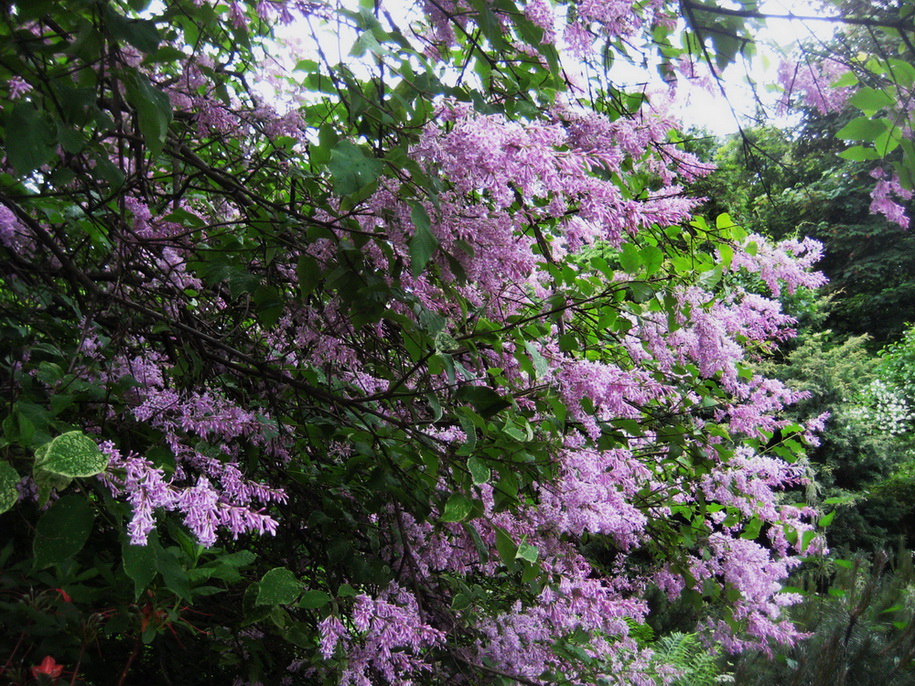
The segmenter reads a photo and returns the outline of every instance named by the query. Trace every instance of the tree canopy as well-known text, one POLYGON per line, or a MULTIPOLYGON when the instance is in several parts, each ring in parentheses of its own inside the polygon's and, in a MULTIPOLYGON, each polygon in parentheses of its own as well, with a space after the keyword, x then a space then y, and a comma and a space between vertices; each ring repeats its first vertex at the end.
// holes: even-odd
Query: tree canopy
MULTIPOLYGON (((802 635, 782 612, 801 598, 782 585, 804 557, 824 551, 829 514, 786 492, 810 479, 804 451, 824 417, 792 422, 782 410, 806 394, 760 372, 757 362, 794 333, 780 297, 822 284, 819 243, 798 235, 772 241, 722 214, 704 219, 683 187, 711 169, 685 149, 665 92, 625 92, 607 74, 612 62, 650 54, 665 76, 692 74, 697 59, 718 70, 735 59, 759 17, 708 3, 437 0, 339 5, 301 0, 32 0, 0 9, 0 120, 5 156, 0 173, 0 374, 5 391, 0 462, 2 670, 16 683, 71 678, 71 683, 237 683, 672 683, 685 674, 669 642, 654 642, 644 629, 653 602, 667 598, 688 608, 705 643, 733 652, 796 642, 802 635)), ((910 193, 912 150, 901 115, 908 72, 889 56, 863 65, 883 86, 842 77, 866 120, 843 134, 888 163, 879 182, 898 198, 910 193)), ((910 11, 864 23, 908 44, 910 11)))

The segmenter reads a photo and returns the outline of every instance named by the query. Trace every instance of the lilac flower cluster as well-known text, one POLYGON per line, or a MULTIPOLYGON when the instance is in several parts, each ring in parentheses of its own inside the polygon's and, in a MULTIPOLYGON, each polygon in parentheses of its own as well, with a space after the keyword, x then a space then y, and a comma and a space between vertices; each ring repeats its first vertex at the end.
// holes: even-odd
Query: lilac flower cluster
POLYGON ((906 229, 909 225, 909 218, 906 214, 906 210, 896 199, 907 201, 912 199, 913 191, 902 187, 896 174, 889 175, 882 169, 878 167, 870 172, 870 176, 877 181, 875 186, 870 195, 872 201, 869 209, 871 213, 884 215, 888 220, 906 229))
POLYGON ((780 106, 783 111, 789 109, 793 98, 798 97, 807 105, 813 107, 821 114, 838 111, 844 106, 852 92, 850 88, 835 88, 831 85, 843 74, 849 70, 847 65, 832 59, 817 60, 808 58, 800 62, 782 61, 779 66, 778 73, 779 81, 784 90, 780 106))
POLYGON ((736 637, 723 622, 709 622, 714 637, 727 651, 738 652, 748 649, 761 649, 772 654, 767 639, 791 645, 804 636, 786 619, 780 618, 783 607, 796 603, 801 599, 799 594, 781 593, 781 582, 792 568, 800 564, 799 558, 790 557, 774 561, 764 547, 753 541, 716 534, 711 535, 708 550, 712 553, 708 560, 696 560, 691 571, 698 581, 716 575, 720 576, 728 586, 740 590, 740 597, 735 603, 734 619, 748 623, 748 631, 755 639, 749 640, 736 637))
POLYGON ((10 100, 17 100, 21 99, 32 90, 32 86, 20 76, 13 76, 7 83, 8 96, 10 100))
POLYGON ((580 423, 591 438, 596 439, 601 432, 598 422, 613 419, 630 418, 634 419, 640 417, 639 407, 670 393, 671 389, 656 381, 647 370, 624 369, 610 364, 586 360, 567 360, 555 374, 555 379, 571 418, 580 423), (586 412, 580 402, 585 399, 589 399, 597 411, 593 414, 586 412))
POLYGON ((641 510, 632 504, 639 489, 656 487, 652 472, 627 449, 599 451, 586 446, 582 436, 569 436, 560 462, 561 471, 555 484, 543 485, 540 489, 540 497, 537 518, 543 528, 554 527, 557 531, 579 536, 586 532, 609 535, 620 549, 627 550, 636 546, 644 534, 648 519, 641 510))
POLYGON ((369 686, 374 683, 370 675, 377 672, 389 683, 409 684, 411 676, 429 671, 430 665, 422 659, 423 651, 443 643, 444 633, 427 624, 422 618, 417 601, 413 594, 393 582, 374 598, 361 593, 355 599, 349 630, 335 615, 330 615, 319 623, 319 649, 325 659, 330 658, 341 643, 346 649, 347 662, 340 679, 340 685, 369 686))
POLYGON ((817 288, 827 283, 824 274, 810 270, 822 257, 822 244, 811 238, 801 240, 789 239, 774 245, 765 238, 757 234, 753 234, 748 237, 747 242, 735 249, 730 267, 732 271, 743 269, 751 273, 756 273, 766 284, 774 297, 780 296, 782 284, 789 293, 794 293, 797 287, 817 288))
MULTIPOLYGON (((218 529, 223 528, 235 538, 244 533, 275 534, 277 521, 263 511, 270 502, 285 502, 284 491, 245 478, 236 462, 232 460, 242 442, 260 447, 268 455, 281 460, 286 453, 285 447, 274 437, 275 427, 269 416, 247 410, 209 391, 182 393, 168 386, 167 375, 169 364, 162 354, 148 348, 133 356, 119 355, 112 360, 107 372, 108 380, 116 381, 129 376, 138 384, 128 395, 134 419, 161 430, 167 447, 175 459, 175 471, 168 476, 148 459, 131 453, 124 457, 111 442, 101 446, 111 460, 103 478, 116 496, 126 498, 134 510, 128 529, 132 544, 145 544, 148 534, 155 526, 155 511, 180 511, 184 522, 203 546, 216 544, 218 529), (202 438, 222 459, 202 452, 197 443, 202 438)), ((134 344, 144 348, 145 341, 138 339, 134 344)))
MULTIPOLYGON (((640 491, 678 488, 667 474, 657 479, 653 470, 662 463, 651 460, 651 437, 642 439, 642 456, 634 448, 598 451, 591 447, 586 436, 573 434, 557 457, 559 471, 554 482, 535 486, 536 504, 515 513, 494 511, 493 489, 488 483, 478 487, 486 515, 474 522, 484 545, 493 549, 497 527, 538 550, 540 565, 560 581, 546 586, 534 603, 517 602, 510 610, 483 622, 479 654, 509 672, 535 679, 543 670, 568 668, 551 648, 557 637, 583 629, 593 634, 588 651, 615 670, 603 676, 611 683, 636 683, 641 677, 640 663, 651 657, 640 652, 629 638, 625 617, 643 621, 648 608, 635 597, 651 581, 675 598, 687 585, 684 577, 665 568, 640 581, 622 568, 614 575, 597 574, 577 550, 574 540, 585 532, 608 535, 622 551, 639 545, 648 531, 645 512, 634 505, 640 491)), ((801 469, 774 458, 758 456, 743 448, 727 463, 720 461, 712 445, 707 449, 714 468, 701 484, 704 499, 717 505, 709 509, 709 528, 721 527, 725 508, 735 507, 747 517, 771 523, 771 550, 737 538, 740 528, 712 534, 713 558, 693 558, 690 584, 716 578, 742 594, 734 617, 746 626, 748 636, 737 638, 727 625, 709 624, 709 634, 728 648, 766 647, 770 639, 791 643, 801 636, 781 615, 781 608, 799 599, 781 592, 781 582, 796 562, 791 549, 798 550, 800 534, 811 529, 811 510, 780 505, 776 491, 803 480, 801 469), (793 545, 785 535, 789 529, 794 531, 793 545)), ((393 559, 411 559, 410 573, 419 584, 442 572, 498 574, 499 561, 481 562, 466 531, 456 524, 440 528, 402 516, 403 548, 388 550, 393 559)), ((678 498, 682 504, 694 500, 688 483, 678 498)))
POLYGON ((28 257, 34 253, 36 248, 35 240, 14 214, 7 206, 0 204, 0 244, 14 253, 28 257))
MULTIPOLYGON (((762 350, 792 334, 793 319, 781 312, 778 301, 738 290, 724 300, 695 285, 672 290, 680 311, 675 322, 646 310, 634 317, 621 345, 630 358, 611 363, 561 353, 553 343, 534 344, 547 367, 544 379, 559 392, 572 420, 583 428, 555 453, 556 480, 531 486, 531 505, 512 512, 494 512, 491 485, 477 486, 486 514, 474 522, 483 545, 493 550, 498 528, 538 550, 540 565, 558 578, 535 601, 520 604, 484 622, 479 654, 507 671, 534 678, 546 669, 567 667, 551 648, 557 637, 583 629, 591 633, 593 655, 618 669, 606 678, 632 684, 637 677, 625 668, 647 659, 633 646, 622 618, 643 619, 648 609, 633 598, 651 581, 673 596, 685 589, 688 580, 667 568, 640 580, 621 568, 618 575, 599 575, 578 552, 574 541, 585 533, 607 535, 622 551, 639 546, 646 538, 650 516, 663 516, 663 508, 650 513, 636 503, 642 489, 668 491, 673 502, 694 503, 693 484, 680 484, 662 469, 665 448, 646 435, 619 449, 596 450, 591 442, 602 434, 601 422, 642 418, 645 408, 662 408, 682 417, 696 398, 681 387, 677 369, 694 364, 703 378, 717 379, 728 394, 712 414, 732 435, 756 436, 783 425, 779 410, 802 396, 778 382, 747 373, 746 358, 752 344, 762 350)), ((479 291, 476 302, 502 300, 492 315, 502 320, 515 310, 503 303, 506 292, 517 292, 520 299, 549 292, 537 279, 531 240, 511 207, 520 196, 543 227, 555 220, 560 228, 552 248, 574 251, 600 240, 615 245, 652 222, 651 204, 622 200, 617 187, 592 177, 594 167, 618 171, 624 160, 649 147, 659 134, 650 128, 573 116, 567 109, 550 124, 530 125, 508 122, 497 116, 473 116, 459 106, 446 106, 442 118, 450 129, 429 128, 412 153, 428 168, 452 180, 453 190, 441 196, 432 229, 444 250, 460 258, 479 291), (511 281, 526 282, 529 290, 509 291, 511 281), (472 245, 474 254, 461 253, 457 240, 472 245)), ((780 461, 745 454, 722 462, 711 439, 700 437, 703 423, 695 419, 696 435, 683 438, 708 455, 713 470, 702 484, 703 496, 723 509, 711 511, 704 526, 720 531, 726 506, 772 524, 772 550, 727 544, 740 530, 722 532, 715 562, 706 569, 698 559, 694 578, 722 579, 747 595, 737 614, 751 636, 727 645, 765 645, 770 638, 791 642, 800 634, 779 618, 780 607, 796 599, 779 594, 778 581, 786 576, 798 547, 787 541, 810 528, 811 512, 779 505, 777 491, 800 481, 802 474, 780 461), (752 557, 766 579, 739 574, 741 562, 752 557)), ((429 582, 440 572, 498 574, 499 561, 481 562, 469 534, 460 525, 437 526, 400 514, 397 521, 404 540, 386 550, 392 562, 409 560, 407 573, 418 583, 429 582)), ((772 293, 822 284, 823 276, 807 272, 821 251, 813 241, 790 241, 774 246, 754 235, 735 250, 729 269, 756 272, 772 293)), ((404 256, 412 234, 410 212, 391 189, 382 189, 371 200, 376 216, 386 216, 385 224, 364 223, 365 230, 382 228, 404 256)), ((534 381, 519 369, 510 346, 486 353, 486 359, 522 388, 534 381)), ((448 317, 450 304, 421 276, 407 282, 423 306, 448 317)), ((329 652, 342 640, 338 626, 328 620, 325 647, 329 652)), ((687 206, 659 211, 662 222, 687 215, 687 206)), ((688 160, 673 160, 672 169, 688 166, 688 160)), ((451 434, 426 433, 448 441, 451 434)))
MULTIPOLYGON (((632 0, 585 0, 564 11, 560 10, 541 0, 528 0, 523 6, 524 15, 543 31, 542 43, 557 45, 580 59, 592 53, 596 36, 612 39, 630 38, 646 26, 669 25, 675 18, 664 12, 664 0, 652 0, 640 4, 639 11, 634 13, 632 0), (560 35, 563 41, 556 40, 560 35)), ((424 27, 416 29, 428 46, 426 53, 429 57, 442 59, 457 42, 454 23, 465 30, 469 30, 472 5, 464 0, 424 0, 423 7, 426 22, 424 27)), ((505 29, 511 28, 511 17, 493 6, 493 15, 505 29)), ((519 50, 535 56, 537 45, 518 45, 519 50)))
POLYGON ((114 497, 124 497, 134 510, 127 529, 132 545, 145 545, 149 534, 155 527, 155 510, 176 511, 184 515, 183 520, 201 545, 212 546, 217 542, 217 528, 223 527, 235 538, 246 533, 275 534, 279 523, 269 515, 246 506, 250 503, 234 501, 225 491, 217 492, 206 477, 199 477, 194 485, 182 486, 174 476, 168 477, 149 460, 133 453, 123 455, 109 440, 99 445, 109 460, 108 469, 98 477, 109 487, 114 497))

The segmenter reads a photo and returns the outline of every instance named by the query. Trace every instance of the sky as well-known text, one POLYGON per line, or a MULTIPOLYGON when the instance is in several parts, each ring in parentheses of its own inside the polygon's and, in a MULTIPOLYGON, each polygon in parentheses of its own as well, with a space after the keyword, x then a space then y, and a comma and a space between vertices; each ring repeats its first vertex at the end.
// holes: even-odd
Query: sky
MULTIPOLYGON (((800 40, 810 38, 828 40, 832 33, 834 25, 828 22, 806 22, 775 19, 768 21, 767 26, 760 34, 758 53, 752 60, 739 62, 727 68, 720 82, 726 93, 726 97, 718 90, 693 92, 691 96, 678 103, 678 116, 685 124, 721 135, 736 132, 740 126, 747 126, 757 107, 757 97, 761 100, 773 118, 772 123, 789 125, 789 120, 775 118, 775 105, 780 95, 765 85, 777 83, 777 72, 780 62, 800 40), (752 81, 759 85, 755 89, 748 84, 752 81)), ((656 69, 629 65, 618 59, 611 72, 611 80, 619 86, 644 87, 660 89, 663 85, 656 69)), ((341 35, 338 25, 319 32, 324 51, 332 61, 343 57, 357 35, 341 35)), ((765 14, 810 14, 814 12, 811 1, 791 0, 763 0, 760 9, 765 14)), ((287 40, 291 38, 293 43, 308 44, 309 40, 300 41, 310 31, 305 27, 294 24, 280 29, 280 35, 287 40)), ((396 11, 397 2, 389 2, 388 6, 399 23, 403 21, 396 11)), ((404 15, 411 2, 403 1, 404 15)), ((724 6, 729 0, 719 0, 724 6)))
MULTIPOLYGON (((787 124, 788 120, 777 117, 774 109, 781 94, 765 85, 777 83, 778 64, 803 40, 829 41, 836 25, 827 21, 805 22, 797 20, 770 19, 759 35, 758 52, 753 59, 732 65, 724 73, 720 83, 727 93, 727 98, 719 92, 696 93, 694 100, 682 110, 682 119, 688 124, 721 135, 736 132, 741 125, 746 126, 757 110, 757 97, 765 105, 773 123, 787 124), (758 85, 755 89, 748 84, 751 80, 758 85)), ((760 11, 766 14, 789 15, 808 15, 816 13, 812 3, 793 0, 767 0, 761 3, 760 11)))

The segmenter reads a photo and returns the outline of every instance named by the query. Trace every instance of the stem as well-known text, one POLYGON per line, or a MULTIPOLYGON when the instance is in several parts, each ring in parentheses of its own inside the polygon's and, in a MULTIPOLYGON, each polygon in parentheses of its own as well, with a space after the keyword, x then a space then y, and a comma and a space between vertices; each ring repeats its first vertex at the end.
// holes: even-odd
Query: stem
POLYGON ((0 669, 0 673, 5 673, 10 666, 14 656, 17 652, 22 643, 26 632, 22 631, 20 634, 16 644, 14 647, 7 660, 4 664, 2 669, 0 669))
POLYGON ((141 638, 142 637, 138 636, 133 649, 126 663, 118 681, 116 686, 123 686, 133 662, 139 653, 142 645, 141 638))

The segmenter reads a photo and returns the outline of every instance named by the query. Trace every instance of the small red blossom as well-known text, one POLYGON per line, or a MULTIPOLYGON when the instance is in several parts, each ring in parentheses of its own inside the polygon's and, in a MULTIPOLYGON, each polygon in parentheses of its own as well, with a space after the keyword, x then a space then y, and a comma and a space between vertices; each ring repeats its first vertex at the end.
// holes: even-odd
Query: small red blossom
POLYGON ((50 656, 45 656, 40 665, 31 667, 31 670, 33 678, 38 679, 40 674, 56 679, 62 674, 63 666, 59 664, 57 664, 54 658, 50 656))

